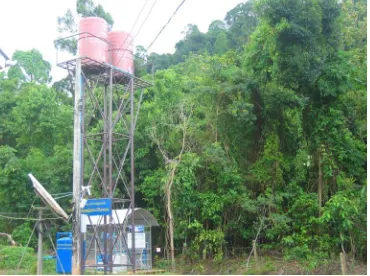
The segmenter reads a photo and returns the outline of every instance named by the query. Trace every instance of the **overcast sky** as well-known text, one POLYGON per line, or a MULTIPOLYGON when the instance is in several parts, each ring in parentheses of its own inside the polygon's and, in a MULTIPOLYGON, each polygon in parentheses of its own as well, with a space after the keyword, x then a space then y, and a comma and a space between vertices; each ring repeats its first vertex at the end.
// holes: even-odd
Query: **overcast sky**
MULTIPOLYGON (((76 0, 1 0, 0 27, 0 47, 10 58, 16 49, 25 51, 35 48, 42 52, 44 58, 52 64, 53 82, 67 75, 64 70, 56 67, 56 52, 53 42, 58 36, 57 29, 57 16, 63 16, 66 10, 70 7, 74 12, 76 0)), ((187 24, 197 24, 201 32, 206 32, 210 23, 217 19, 223 19, 228 11, 246 0, 187 0, 152 47, 149 52, 166 53, 173 53, 176 42, 183 38, 183 32, 187 24)), ((151 7, 155 1, 153 10, 134 41, 135 46, 140 45, 147 47, 172 14, 182 0, 149 0, 133 32, 133 36, 147 15, 151 7)), ((105 10, 111 14, 115 22, 113 29, 118 30, 130 31, 138 15, 146 0, 97 0, 93 2, 102 4, 105 10)))

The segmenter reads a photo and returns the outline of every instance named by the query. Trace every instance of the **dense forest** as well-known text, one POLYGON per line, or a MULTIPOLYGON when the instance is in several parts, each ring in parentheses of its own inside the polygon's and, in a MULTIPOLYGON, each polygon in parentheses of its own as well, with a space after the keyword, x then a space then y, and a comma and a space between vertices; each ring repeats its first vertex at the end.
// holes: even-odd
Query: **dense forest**
MULTIPOLYGON (((145 90, 135 135, 136 202, 138 206, 148 208, 162 225, 162 237, 170 223, 174 225, 174 245, 176 249, 188 248, 184 253, 189 260, 195 261, 203 257, 221 261, 233 247, 249 247, 256 238, 259 247, 281 253, 286 259, 325 260, 344 252, 351 259, 367 262, 367 211, 366 182, 367 113, 366 0, 249 0, 228 11, 224 19, 212 22, 206 33, 201 33, 196 25, 188 25, 182 40, 177 43, 173 54, 147 53, 143 46, 136 46, 136 53, 145 59, 135 59, 137 75, 150 79, 151 69, 145 70, 140 65, 147 62, 154 63, 154 85, 145 90), (169 194, 172 214, 168 213, 169 194)), ((73 97, 68 91, 68 81, 64 80, 51 84, 51 64, 44 60, 40 52, 34 49, 30 51, 16 51, 11 59, 19 61, 6 73, 0 73, 0 215, 26 216, 34 200, 34 192, 26 174, 32 171, 52 194, 72 191, 73 115, 73 97)), ((10 233, 19 244, 25 244, 33 228, 32 222, 0 216, 0 232, 10 233)), ((100 6, 94 7, 91 1, 78 0, 77 11, 83 16, 101 16, 113 25, 113 18, 100 6), (90 2, 90 7, 81 6, 82 2, 90 2)), ((70 229, 70 225, 53 222, 54 229, 70 229)), ((64 198, 59 201, 66 209, 71 208, 70 199, 64 198)), ((69 23, 66 17, 58 20, 61 25, 69 23)))

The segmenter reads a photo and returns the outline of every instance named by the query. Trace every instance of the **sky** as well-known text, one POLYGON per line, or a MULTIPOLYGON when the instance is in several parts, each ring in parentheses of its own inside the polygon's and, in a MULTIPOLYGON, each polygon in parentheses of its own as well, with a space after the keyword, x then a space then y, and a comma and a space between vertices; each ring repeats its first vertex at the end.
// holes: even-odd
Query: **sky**
MULTIPOLYGON (((63 16, 68 8, 75 12, 76 0, 1 0, 0 29, 0 48, 11 58, 15 50, 29 51, 33 48, 38 49, 42 54, 44 59, 51 62, 53 81, 57 81, 67 75, 64 69, 57 67, 57 55, 53 42, 59 35, 57 31, 57 16, 63 16)), ((141 45, 147 47, 171 16, 182 0, 95 0, 94 3, 103 5, 105 11, 110 12, 115 22, 112 30, 122 30, 130 32, 139 13, 146 1, 148 1, 132 33, 135 37, 134 46, 141 45), (153 4, 153 9, 139 33, 137 32, 153 4)), ((183 32, 188 24, 196 24, 202 32, 206 32, 210 23, 215 20, 224 18, 227 12, 245 0, 186 0, 170 23, 156 41, 149 52, 166 53, 173 53, 175 44, 184 37, 183 32)), ((58 53, 58 60, 60 63, 62 54, 58 53)))

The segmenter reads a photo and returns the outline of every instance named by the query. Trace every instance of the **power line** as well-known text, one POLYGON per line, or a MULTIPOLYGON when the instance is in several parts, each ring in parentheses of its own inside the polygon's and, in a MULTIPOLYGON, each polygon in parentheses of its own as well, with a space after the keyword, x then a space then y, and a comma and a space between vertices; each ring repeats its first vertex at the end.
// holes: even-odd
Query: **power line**
MULTIPOLYGON (((54 251, 56 255, 57 260, 59 263, 62 269, 62 273, 65 275, 66 274, 65 271, 62 261, 61 261, 58 253, 56 249, 53 241, 51 237, 50 230, 50 228, 48 234, 48 235, 52 245, 54 251)), ((44 227, 47 228, 47 226, 44 227)))
MULTIPOLYGON (((150 44, 146 49, 146 51, 147 53, 150 47, 151 49, 151 47, 155 42, 164 30, 171 21, 172 19, 176 14, 181 7, 185 2, 187 0, 182 0, 182 1, 178 6, 167 22, 162 28, 150 44)), ((146 20, 149 16, 156 2, 154 2, 151 9, 148 14, 144 22, 141 26, 139 30, 140 32, 140 30, 142 26, 145 22, 146 20)), ((127 50, 127 48, 123 54, 122 54, 120 59, 119 61, 121 60, 124 54, 127 50)), ((126 41, 128 37, 127 37, 123 44, 122 43, 121 48, 126 41)), ((139 32, 138 33, 136 33, 135 37, 137 36, 139 32)), ((139 58, 142 58, 144 54, 143 52, 143 55, 139 58)))
POLYGON ((57 197, 53 198, 56 199, 54 200, 66 197, 73 196, 73 194, 67 194, 65 195, 64 195, 57 197))
POLYGON ((20 213, 14 212, 8 212, 0 211, 0 215, 12 216, 13 215, 28 215, 28 213, 23 213, 25 212, 20 213))
POLYGON ((3 218, 13 220, 18 220, 35 221, 52 220, 59 219, 63 219, 63 218, 58 216, 58 217, 45 218, 41 219, 25 217, 17 217, 2 215, 0 215, 0 218, 3 218))
MULTIPOLYGON (((133 26, 132 27, 130 31, 130 35, 131 34, 139 19, 141 14, 143 11, 146 5, 149 1, 150 0, 146 0, 146 1, 140 11, 135 21, 133 26)), ((123 46, 122 44, 121 47, 123 46)))
POLYGON ((149 12, 144 20, 140 26, 137 32, 134 36, 135 39, 136 37, 140 32, 141 29, 145 23, 152 11, 156 3, 156 0, 155 0, 152 5, 149 11, 149 12))
POLYGON ((62 192, 64 193, 60 193, 50 194, 53 196, 58 196, 68 194, 73 194, 73 192, 62 192))
POLYGON ((32 203, 31 204, 31 208, 29 210, 27 217, 30 217, 30 215, 32 211, 32 207, 34 204, 37 198, 37 196, 35 195, 32 203))
POLYGON ((19 270, 20 266, 22 262, 27 249, 31 241, 33 235, 37 226, 37 223, 35 223, 34 227, 27 243, 26 247, 25 247, 23 252, 19 263, 17 269, 17 273, 19 270))
MULTIPOLYGON (((139 33, 140 33, 141 29, 145 23, 152 11, 156 3, 156 0, 154 0, 154 1, 146 17, 139 28, 135 35, 134 34, 133 38, 136 38, 139 33)), ((123 47, 127 40, 130 36, 137 22, 137 19, 134 25, 131 29, 128 35, 122 44, 119 48, 120 50, 123 47)), ((116 65, 120 62, 127 50, 127 46, 125 50, 124 48, 124 52, 122 53, 120 58, 116 64, 116 65)), ((136 18, 138 19, 145 6, 149 0, 147 0, 144 5, 140 12, 138 17, 136 18)))
POLYGON ((171 16, 168 21, 159 32, 151 43, 147 48, 146 50, 148 51, 149 47, 150 49, 152 45, 153 45, 156 40, 167 26, 171 21, 172 19, 184 3, 187 0, 182 0, 182 1, 171 16))
POLYGON ((122 44, 119 48, 119 49, 122 48, 125 43, 135 27, 146 5, 149 1, 150 0, 146 0, 146 1, 140 11, 137 17, 136 18, 134 23, 130 31, 128 36, 126 38, 122 44))

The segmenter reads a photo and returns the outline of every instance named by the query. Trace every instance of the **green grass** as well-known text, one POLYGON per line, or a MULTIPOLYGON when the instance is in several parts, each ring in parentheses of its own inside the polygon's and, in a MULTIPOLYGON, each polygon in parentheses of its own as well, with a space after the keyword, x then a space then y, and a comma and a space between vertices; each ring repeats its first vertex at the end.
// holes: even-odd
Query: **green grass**
MULTIPOLYGON (((17 275, 35 275, 37 272, 37 256, 33 249, 31 248, 20 247, 0 246, 0 274, 17 275), (17 269, 23 253, 24 253, 23 259, 19 268, 17 269)), ((43 260, 43 275, 56 275, 56 262, 55 258, 50 260, 43 260)))
POLYGON ((32 248, 19 247, 1 246, 0 249, 0 270, 4 271, 8 271, 12 270, 16 273, 25 274, 35 274, 37 269, 36 270, 36 266, 37 258, 32 248), (18 266, 21 259, 23 254, 22 262, 19 267, 19 271, 17 271, 18 266))
POLYGON ((56 273, 56 259, 52 259, 48 260, 43 260, 43 274, 46 275, 56 275, 59 273, 56 273))

